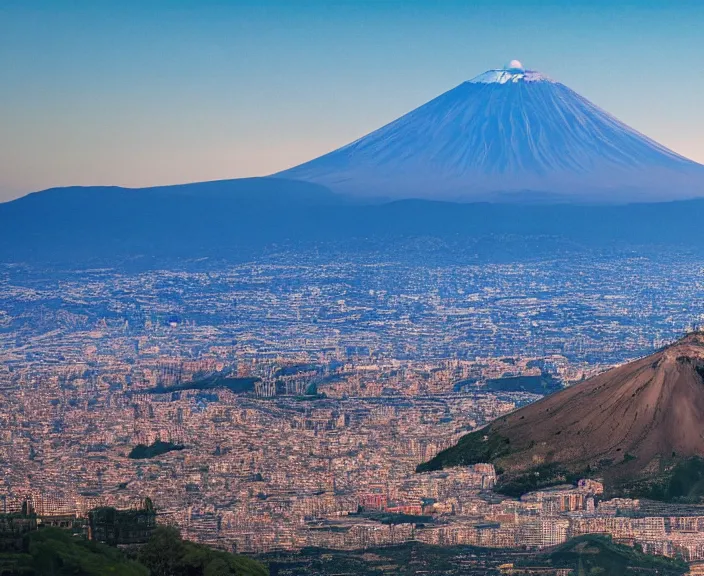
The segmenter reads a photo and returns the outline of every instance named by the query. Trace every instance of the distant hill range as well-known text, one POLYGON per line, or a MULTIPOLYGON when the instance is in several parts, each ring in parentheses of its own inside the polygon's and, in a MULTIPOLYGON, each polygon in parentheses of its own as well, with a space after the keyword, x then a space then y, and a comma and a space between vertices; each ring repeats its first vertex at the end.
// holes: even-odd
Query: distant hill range
POLYGON ((455 445, 418 467, 419 472, 482 462, 493 462, 500 473, 499 491, 513 495, 548 486, 570 482, 582 477, 599 477, 605 480, 608 493, 684 502, 699 502, 704 496, 704 362, 704 333, 696 332, 651 355, 611 370, 563 390, 496 420, 484 428, 466 435, 455 445))
POLYGON ((173 260, 243 261, 288 248, 314 248, 312 252, 324 255, 326 250, 386 253, 402 259, 420 255, 425 263, 433 258, 506 259, 532 258, 586 248, 613 249, 623 246, 664 246, 703 251, 704 200, 622 205, 460 203, 414 200, 378 203, 353 201, 316 184, 275 178, 257 178, 138 189, 111 187, 77 187, 52 189, 0 204, 0 262, 25 262, 100 266, 126 262, 139 266, 166 266, 173 260))

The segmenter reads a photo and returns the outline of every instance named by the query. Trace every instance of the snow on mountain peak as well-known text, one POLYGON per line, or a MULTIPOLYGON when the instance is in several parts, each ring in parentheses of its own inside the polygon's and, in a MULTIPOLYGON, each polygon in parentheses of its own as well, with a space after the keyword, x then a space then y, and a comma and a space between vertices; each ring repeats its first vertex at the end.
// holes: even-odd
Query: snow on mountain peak
POLYGON ((545 81, 552 82, 550 78, 536 71, 525 69, 520 61, 515 59, 503 68, 490 70, 470 80, 471 83, 494 84, 505 84, 509 83, 545 81))

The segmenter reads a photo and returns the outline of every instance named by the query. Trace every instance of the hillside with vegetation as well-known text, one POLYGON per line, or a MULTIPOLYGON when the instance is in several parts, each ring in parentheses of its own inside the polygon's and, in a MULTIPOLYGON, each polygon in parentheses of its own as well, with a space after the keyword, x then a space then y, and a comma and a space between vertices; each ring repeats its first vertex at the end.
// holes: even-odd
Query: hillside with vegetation
POLYGON ((15 539, 12 546, 0 551, 0 576, 106 576, 268 576, 268 570, 260 563, 250 559, 183 540, 176 528, 158 527, 146 544, 138 548, 120 549, 85 539, 68 531, 55 528, 44 528, 25 533, 15 546, 15 539))
POLYGON ((429 461, 418 466, 417 471, 424 472, 479 463, 493 463, 499 475, 496 491, 512 496, 589 477, 603 478, 607 495, 647 498, 670 502, 699 503, 704 500, 704 437, 700 433, 704 412, 704 332, 695 332, 650 355, 612 369, 560 391, 493 421, 488 426, 463 436, 457 444, 439 453, 429 461))
POLYGON ((586 535, 571 540, 545 553, 517 564, 527 569, 550 568, 559 568, 572 569, 575 576, 590 575, 611 576, 622 576, 626 574, 634 576, 643 575, 678 576, 690 572, 686 563, 681 560, 645 554, 640 549, 614 543, 610 537, 598 535, 586 535))

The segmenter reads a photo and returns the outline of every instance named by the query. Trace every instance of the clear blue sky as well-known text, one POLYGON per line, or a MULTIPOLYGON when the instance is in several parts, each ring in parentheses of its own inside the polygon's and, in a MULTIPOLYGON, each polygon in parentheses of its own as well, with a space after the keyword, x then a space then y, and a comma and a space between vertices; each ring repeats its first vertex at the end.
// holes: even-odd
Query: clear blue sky
POLYGON ((0 0, 0 200, 50 186, 80 184, 150 185, 268 174, 311 158, 357 138, 477 74, 514 59, 560 80, 629 124, 680 153, 704 163, 704 0, 488 0, 484 1, 336 0, 62 1, 0 0))

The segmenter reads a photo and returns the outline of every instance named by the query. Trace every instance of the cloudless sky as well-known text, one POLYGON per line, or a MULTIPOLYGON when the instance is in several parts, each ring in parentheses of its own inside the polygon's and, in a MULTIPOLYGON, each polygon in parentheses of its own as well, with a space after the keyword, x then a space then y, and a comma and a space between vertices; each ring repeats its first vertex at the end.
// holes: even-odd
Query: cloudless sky
POLYGON ((0 201, 50 186, 105 184, 141 186, 269 174, 307 160, 352 141, 464 81, 516 58, 564 83, 640 131, 694 160, 704 163, 704 1, 700 0, 402 0, 153 0, 68 0, 60 1, 0 0, 0 201))

